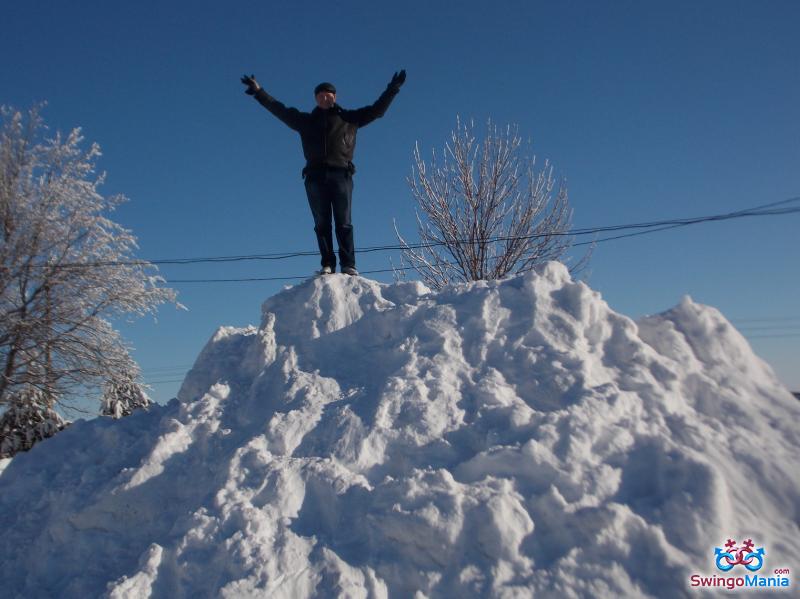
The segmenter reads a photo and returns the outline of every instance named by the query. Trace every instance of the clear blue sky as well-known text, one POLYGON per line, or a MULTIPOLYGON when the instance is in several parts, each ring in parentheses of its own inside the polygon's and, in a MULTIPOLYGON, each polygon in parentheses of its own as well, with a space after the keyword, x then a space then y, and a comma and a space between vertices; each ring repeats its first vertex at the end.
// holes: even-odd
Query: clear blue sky
MULTIPOLYGON (((312 224, 301 181, 302 154, 297 136, 242 92, 241 73, 254 73, 265 88, 288 105, 311 110, 313 86, 326 79, 336 84, 343 107, 358 107, 375 101, 395 70, 407 68, 408 81, 385 117, 359 132, 353 214, 357 247, 394 242, 392 218, 404 232, 413 233, 413 205, 406 182, 414 143, 440 148, 458 116, 518 124, 540 158, 548 157, 568 180, 575 225, 582 227, 728 212, 800 195, 800 3, 794 0, 495 2, 331 2, 89 1, 62 3, 29 0, 4 5, 0 55, 0 103, 22 108, 46 99, 45 119, 53 130, 83 126, 86 138, 102 145, 107 193, 123 193, 131 199, 115 216, 138 235, 144 259, 315 249, 312 224)), ((800 391, 800 253, 797 242, 800 215, 701 225, 599 245, 595 252, 588 282, 617 310, 633 317, 669 309, 685 294, 719 309, 747 331, 753 346, 788 385, 800 391)), ((258 324, 261 301, 279 290, 282 283, 175 284, 189 312, 163 308, 156 323, 143 319, 122 327, 149 382, 178 380, 218 325, 258 324)), ((161 272, 170 279, 306 275, 318 266, 316 257, 279 262, 164 267, 161 272)), ((388 268, 388 255, 362 254, 357 263, 362 270, 388 268)), ((156 383, 153 397, 162 402, 176 394, 178 382, 156 383)))

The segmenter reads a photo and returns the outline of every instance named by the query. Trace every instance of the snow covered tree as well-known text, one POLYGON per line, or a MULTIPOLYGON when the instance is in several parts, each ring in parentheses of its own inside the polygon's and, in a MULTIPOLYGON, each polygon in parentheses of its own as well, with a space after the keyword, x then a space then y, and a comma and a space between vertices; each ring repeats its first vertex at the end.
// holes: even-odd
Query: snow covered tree
POLYGON ((55 402, 46 409, 74 407, 74 399, 89 395, 99 398, 99 387, 107 380, 123 380, 138 369, 112 322, 115 318, 153 313, 159 304, 175 301, 175 292, 165 287, 154 266, 133 256, 137 248, 135 235, 110 219, 108 214, 125 199, 121 196, 104 197, 98 190, 105 176, 94 171, 100 152, 96 143, 83 150, 80 129, 48 137, 37 107, 26 115, 3 107, 0 137, 0 414, 26 413, 19 404, 39 396, 28 390, 32 389, 55 402))
POLYGON ((118 419, 131 414, 138 409, 147 409, 152 403, 142 386, 137 381, 138 377, 136 373, 127 373, 124 377, 108 381, 104 387, 101 403, 101 415, 118 419))
MULTIPOLYGON (((410 245, 395 227, 403 257, 430 288, 438 289, 452 282, 495 279, 529 270, 543 262, 560 259, 571 247, 574 238, 566 234, 570 227, 572 215, 565 180, 555 181, 552 167, 547 160, 540 170, 536 170, 536 158, 522 155, 522 140, 515 125, 501 130, 490 121, 483 143, 476 142, 473 123, 463 125, 459 119, 439 163, 434 150, 430 163, 423 160, 418 144, 414 152, 415 165, 408 180, 418 208, 416 212, 420 243, 410 245)), ((588 261, 590 251, 571 270, 576 271, 588 261)))
POLYGON ((31 386, 26 386, 19 389, 9 396, 7 402, 7 408, 0 417, 0 459, 11 457, 21 451, 27 451, 37 442, 52 436, 69 425, 53 408, 54 402, 41 390, 31 386))

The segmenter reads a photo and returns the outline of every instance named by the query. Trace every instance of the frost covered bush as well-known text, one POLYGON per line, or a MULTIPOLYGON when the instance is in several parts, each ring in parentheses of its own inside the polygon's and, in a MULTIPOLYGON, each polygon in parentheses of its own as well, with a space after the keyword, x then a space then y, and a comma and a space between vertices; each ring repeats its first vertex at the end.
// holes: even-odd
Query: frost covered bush
MULTIPOLYGON (((548 161, 538 169, 535 157, 523 156, 522 139, 515 125, 501 129, 489 121, 484 140, 476 140, 473 123, 465 124, 459 120, 440 157, 434 153, 429 161, 423 159, 418 145, 415 149, 413 173, 408 179, 416 206, 419 243, 410 243, 396 230, 402 253, 402 263, 408 262, 428 287, 439 290, 449 283, 497 279, 531 270, 538 265, 561 259, 574 243, 569 232, 572 216, 565 179, 555 180, 552 167, 548 161)), ((578 263, 569 269, 574 273, 585 267, 591 255, 591 248, 578 263)))
POLYGON ((69 425, 52 407, 52 402, 47 400, 43 392, 31 387, 27 387, 12 395, 9 399, 7 409, 0 417, 0 459, 11 457, 21 451, 27 451, 37 442, 52 436, 69 425))
POLYGON ((101 415, 110 416, 116 419, 130 415, 137 409, 147 409, 152 403, 141 385, 137 383, 133 377, 109 381, 105 386, 102 400, 101 415))

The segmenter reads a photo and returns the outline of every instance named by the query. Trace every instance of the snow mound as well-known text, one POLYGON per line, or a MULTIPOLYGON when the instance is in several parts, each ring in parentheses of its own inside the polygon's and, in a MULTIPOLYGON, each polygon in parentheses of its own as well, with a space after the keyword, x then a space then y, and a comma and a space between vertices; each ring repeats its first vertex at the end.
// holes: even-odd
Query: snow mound
POLYGON ((689 575, 713 567, 713 548, 729 538, 751 537, 778 560, 800 554, 800 405, 718 311, 685 299, 675 309, 637 322, 613 312, 595 291, 571 279, 562 264, 550 263, 535 273, 495 282, 478 282, 433 293, 420 283, 380 284, 363 278, 332 275, 291 287, 264 302, 260 327, 220 328, 202 351, 173 403, 118 421, 81 422, 13 460, 0 477, 0 576, 6 596, 115 597, 548 597, 689 596, 689 575))

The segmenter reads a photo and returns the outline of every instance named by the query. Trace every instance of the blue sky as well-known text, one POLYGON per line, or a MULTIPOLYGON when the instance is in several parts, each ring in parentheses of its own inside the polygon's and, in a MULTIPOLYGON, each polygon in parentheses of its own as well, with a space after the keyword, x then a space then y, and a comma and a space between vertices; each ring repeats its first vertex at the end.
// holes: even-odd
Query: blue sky
MULTIPOLYGON (((123 193, 131 199, 115 216, 138 235, 143 259, 263 253, 316 248, 300 173, 303 163, 298 137, 246 95, 238 78, 252 72, 267 90, 288 105, 311 110, 314 86, 325 79, 336 84, 343 107, 358 107, 374 101, 397 69, 407 68, 408 81, 385 117, 359 132, 353 211, 357 247, 393 243, 393 218, 405 233, 413 233, 413 205, 407 183, 415 141, 426 151, 441 147, 458 116, 517 124, 540 158, 549 158, 568 183, 577 228, 728 212, 800 195, 800 42, 796 32, 800 8, 796 1, 558 2, 239 2, 173 1, 55 3, 30 0, 4 6, 0 56, 0 103, 23 109, 46 99, 45 119, 53 130, 82 126, 87 140, 101 144, 106 193, 123 193)), ((800 391, 800 250, 796 241, 800 214, 701 225, 603 244, 595 250, 588 282, 617 310, 633 317, 669 309, 685 294, 718 308, 750 337, 754 348, 790 387, 800 391)), ((174 284, 189 312, 163 307, 156 322, 146 319, 120 325, 160 402, 175 395, 179 380, 218 325, 258 324, 261 302, 289 282, 174 284)), ((315 257, 278 262, 163 267, 167 279, 293 276, 310 274, 318 265, 315 257)), ((387 254, 362 254, 357 263, 362 271, 389 267, 387 254)))

